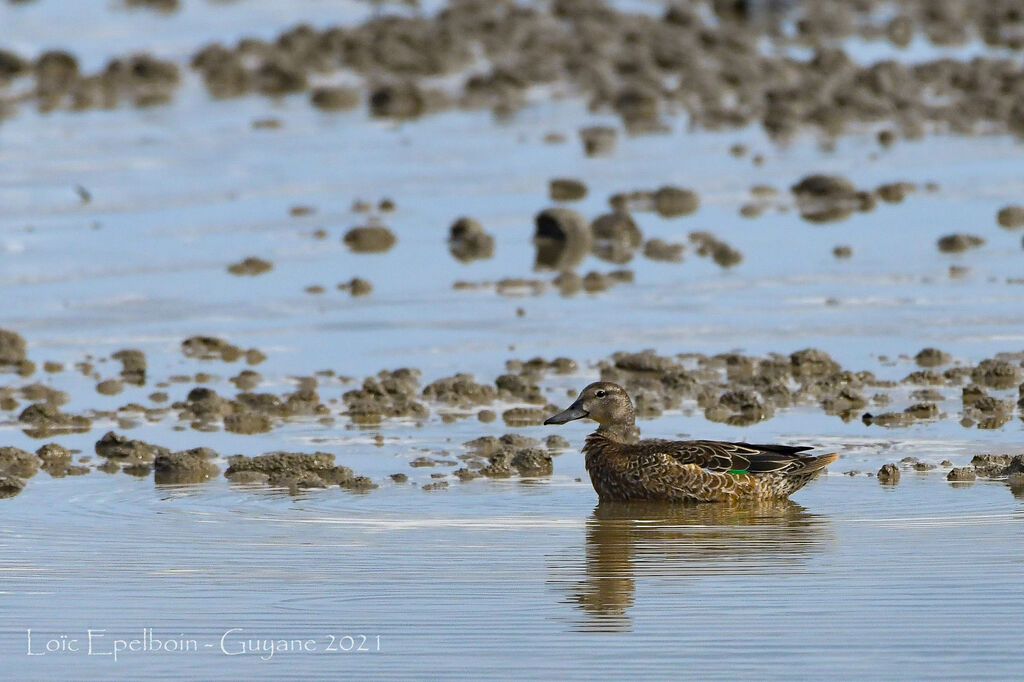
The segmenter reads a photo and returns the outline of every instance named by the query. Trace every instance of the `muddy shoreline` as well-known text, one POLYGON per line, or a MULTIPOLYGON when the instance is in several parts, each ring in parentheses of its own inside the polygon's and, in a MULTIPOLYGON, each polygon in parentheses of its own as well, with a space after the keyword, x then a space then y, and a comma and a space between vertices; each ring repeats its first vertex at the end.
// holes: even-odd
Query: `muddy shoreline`
MULTIPOLYGON (((142 420, 207 433, 222 430, 240 436, 265 434, 294 423, 371 431, 392 423, 421 427, 425 422, 491 421, 500 416, 506 427, 536 426, 560 408, 547 379, 587 374, 622 384, 630 392, 641 420, 655 420, 666 411, 702 415, 707 422, 743 427, 772 419, 779 410, 816 410, 845 422, 859 421, 869 428, 900 429, 917 422, 955 421, 964 429, 999 429, 1018 417, 1024 406, 1024 352, 1004 353, 970 365, 933 346, 906 357, 903 364, 917 366, 899 380, 879 379, 873 371, 845 369, 823 350, 807 348, 787 355, 749 356, 736 353, 659 355, 655 351, 619 352, 591 364, 569 358, 506 360, 504 372, 488 383, 464 372, 425 382, 419 369, 384 370, 361 380, 323 369, 292 380, 294 390, 278 393, 257 390, 267 378, 249 368, 226 380, 207 373, 153 377, 143 351, 125 348, 110 355, 109 362, 121 364, 116 378, 106 378, 95 368, 107 360, 93 357, 76 365, 78 373, 94 381, 96 393, 110 395, 110 383, 150 390, 150 406, 129 402, 116 409, 70 414, 61 409, 72 397, 53 386, 68 369, 52 361, 31 359, 30 344, 13 330, 0 330, 0 357, 8 369, 21 376, 21 385, 4 387, 1 406, 12 425, 34 440, 95 432, 112 422, 129 431, 142 420), (47 384, 33 381, 36 365, 46 367, 47 384), (168 392, 185 395, 184 400, 172 400, 168 392), (239 391, 230 397, 227 383, 239 391)), ((90 453, 73 453, 56 442, 46 442, 34 453, 5 446, 0 463, 5 498, 17 495, 41 468, 53 477, 77 476, 94 470, 153 478, 157 484, 199 484, 221 474, 235 483, 262 484, 293 491, 332 486, 365 493, 385 482, 358 475, 327 453, 278 452, 223 457, 207 446, 177 452, 109 430, 95 445, 96 461, 90 453)), ((408 452, 408 467, 443 467, 430 477, 466 482, 480 477, 543 476, 552 472, 552 458, 571 446, 558 434, 546 436, 546 450, 537 437, 510 433, 467 441, 453 459, 408 452)), ((260 364, 267 356, 255 347, 247 350, 219 337, 193 336, 180 343, 182 356, 210 367, 260 364)), ((943 461, 951 481, 965 482, 978 475, 1020 485, 1020 454, 978 454, 966 469, 943 461)), ((877 473, 880 482, 898 483, 898 466, 889 464, 877 473)), ((405 471, 388 475, 389 483, 405 482, 405 471)), ((918 460, 908 457, 901 466, 916 467, 918 460)), ((438 489, 437 479, 423 489, 438 489)))

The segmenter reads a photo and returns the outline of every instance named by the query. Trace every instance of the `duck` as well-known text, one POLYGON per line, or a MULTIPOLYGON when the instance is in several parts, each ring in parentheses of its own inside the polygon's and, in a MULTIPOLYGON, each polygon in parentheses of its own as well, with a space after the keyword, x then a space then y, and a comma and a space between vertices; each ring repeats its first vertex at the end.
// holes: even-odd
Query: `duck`
POLYGON ((810 482, 839 457, 838 453, 816 455, 806 454, 812 447, 701 440, 637 439, 633 404, 624 388, 612 382, 599 381, 586 386, 569 407, 545 420, 544 425, 558 425, 585 418, 598 422, 597 430, 587 436, 583 450, 586 468, 600 502, 721 503, 750 502, 760 503, 784 499, 810 482))

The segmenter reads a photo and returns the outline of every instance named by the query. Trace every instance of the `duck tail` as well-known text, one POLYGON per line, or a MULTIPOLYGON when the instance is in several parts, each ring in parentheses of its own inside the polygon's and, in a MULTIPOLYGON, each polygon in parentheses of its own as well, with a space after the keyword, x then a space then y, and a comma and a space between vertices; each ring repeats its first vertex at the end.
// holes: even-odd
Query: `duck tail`
POLYGON ((820 471, 836 461, 839 457, 839 453, 830 453, 808 459, 804 464, 796 473, 811 473, 820 471))

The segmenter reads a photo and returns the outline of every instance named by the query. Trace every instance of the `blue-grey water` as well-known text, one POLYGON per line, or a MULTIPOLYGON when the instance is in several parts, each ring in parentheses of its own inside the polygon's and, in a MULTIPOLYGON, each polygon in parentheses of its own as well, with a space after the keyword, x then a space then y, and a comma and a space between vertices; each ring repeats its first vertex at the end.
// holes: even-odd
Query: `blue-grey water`
MULTIPOLYGON (((266 352, 261 390, 280 392, 320 369, 358 378, 406 365, 421 369, 425 382, 463 370, 491 383, 509 358, 574 357, 580 370, 541 383, 553 404, 598 376, 594 364, 616 350, 764 354, 818 346, 847 367, 897 381, 915 369, 913 354, 937 345, 963 364, 1024 348, 1021 234, 998 227, 995 212, 1022 197, 1021 144, 1005 136, 931 136, 881 149, 872 131, 850 134, 825 151, 810 136, 776 147, 757 128, 728 133, 691 131, 681 116, 664 136, 624 137, 609 158, 584 158, 574 131, 584 123, 617 123, 575 99, 545 94, 506 121, 480 112, 451 112, 400 125, 371 120, 364 111, 321 114, 300 97, 211 102, 192 73, 173 102, 153 109, 40 114, 26 106, 0 126, 0 324, 25 336, 32 360, 64 362, 67 372, 0 379, 12 387, 38 381, 70 393, 69 413, 148 402, 154 380, 205 371, 225 396, 241 366, 182 358, 178 344, 193 334, 215 335, 266 352), (634 259, 635 282, 595 294, 510 297, 451 288, 454 282, 534 276, 532 215, 550 205, 546 182, 553 177, 579 177, 590 193, 573 207, 589 218, 605 211, 612 192, 677 184, 699 192, 702 208, 685 219, 636 214, 644 235, 683 242, 690 231, 709 230, 744 253, 742 264, 726 271, 689 251, 681 265, 634 259), (786 188, 811 172, 841 173, 862 188, 905 179, 922 187, 904 200, 824 226, 801 221, 786 188), (119 364, 102 359, 125 346, 146 351, 151 384, 106 397, 70 365, 92 356, 101 379, 117 376, 119 364), (353 254, 340 241, 346 230, 367 220, 350 205, 387 197, 398 207, 379 217, 399 238, 385 255, 353 254), (473 215, 496 237, 495 258, 461 265, 446 252, 447 227, 460 215, 473 215), (952 231, 982 235, 986 245, 961 255, 941 254, 934 242, 952 231), (781 191, 757 220, 739 217, 753 184, 773 185, 781 191), (225 266, 251 254, 274 262, 272 273, 233 278, 225 266), (354 299, 334 286, 357 275, 373 282, 372 295, 354 299), (766 158, 761 167, 727 152, 738 141, 766 158), (280 129, 253 129, 253 120, 279 118, 280 129), (848 261, 831 256, 838 243, 853 247, 848 261), (290 217, 294 205, 315 206, 312 216, 290 217), (567 135, 564 145, 542 141, 552 131, 567 135)), ((175 449, 208 445, 222 454, 323 450, 381 485, 365 495, 330 488, 301 494, 234 486, 222 478, 197 486, 163 486, 121 473, 57 479, 40 472, 18 497, 0 501, 0 658, 9 679, 641 677, 746 678, 1012 678, 1020 676, 1023 494, 998 481, 947 484, 944 465, 926 473, 905 469, 899 486, 883 487, 865 473, 908 456, 962 466, 982 452, 1018 453, 1024 430, 1018 417, 992 431, 961 427, 959 388, 940 387, 942 417, 891 430, 840 420, 803 405, 746 428, 708 422, 693 401, 641 425, 645 435, 799 442, 841 451, 843 459, 786 505, 760 510, 598 508, 578 450, 589 427, 578 422, 557 430, 572 444, 545 479, 476 480, 425 493, 435 469, 408 467, 423 452, 461 454, 461 442, 511 430, 469 419, 388 420, 373 429, 351 428, 337 399, 349 385, 323 377, 319 390, 338 418, 331 424, 300 418, 261 436, 177 429, 174 418, 131 425, 100 419, 89 433, 48 438, 88 455, 107 429, 175 449), (408 473, 412 485, 390 482, 394 472, 408 473)), ((0 5, 0 42, 28 54, 61 44, 97 69, 106 57, 144 48, 182 61, 205 40, 274 34, 291 23, 358 21, 370 11, 358 3, 189 3, 173 16, 56 2, 0 5)), ((0 424, 0 445, 38 448, 14 421, 0 424)), ((910 387, 897 386, 891 410, 911 404, 910 387)), ((540 426, 513 429, 536 438, 557 432, 540 426)), ((195 382, 162 389, 181 401, 195 382)), ((589 257, 580 272, 615 267, 589 257)), ((860 59, 891 56, 869 44, 860 59)), ((903 56, 933 55, 918 44, 903 56)))

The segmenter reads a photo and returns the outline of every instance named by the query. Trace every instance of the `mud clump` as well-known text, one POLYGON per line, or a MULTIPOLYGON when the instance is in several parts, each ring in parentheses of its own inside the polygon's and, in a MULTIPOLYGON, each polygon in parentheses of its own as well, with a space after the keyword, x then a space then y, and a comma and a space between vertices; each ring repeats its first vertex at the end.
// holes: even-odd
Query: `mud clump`
POLYGON ((877 188, 875 193, 884 201, 888 203, 898 203, 903 201, 906 196, 916 190, 916 185, 909 182, 896 182, 881 185, 877 188))
POLYGON ((825 352, 815 348, 808 348, 792 353, 789 357, 790 365, 793 376, 798 380, 836 373, 841 369, 840 365, 825 352))
POLYGON ((0 474, 0 499, 10 498, 19 494, 24 488, 26 484, 24 480, 16 477, 0 474))
POLYGON ((904 412, 885 412, 880 414, 864 413, 862 416, 862 421, 866 426, 874 425, 889 428, 903 428, 908 426, 913 423, 914 419, 911 415, 904 412))
POLYGON ((234 482, 257 482, 260 477, 251 476, 253 472, 266 476, 266 481, 269 486, 287 488, 293 492, 303 488, 322 488, 331 485, 347 486, 355 481, 356 477, 348 467, 334 465, 334 454, 319 452, 311 454, 278 451, 251 457, 235 455, 228 458, 228 468, 225 472, 225 477, 234 482))
POLYGON ((337 287, 340 290, 347 290, 352 297, 357 297, 369 295, 373 289, 372 283, 367 280, 356 277, 347 282, 338 284, 337 287))
POLYGON ((346 414, 356 423, 376 423, 387 417, 395 418, 402 417, 426 418, 429 414, 428 408, 416 400, 419 389, 419 370, 402 368, 394 371, 383 370, 373 377, 366 378, 361 388, 345 392, 342 397, 347 409, 346 414))
POLYGON ((590 251, 591 237, 589 226, 582 216, 571 209, 556 207, 541 211, 535 218, 535 230, 533 241, 536 249, 535 268, 561 271, 572 270, 581 262, 590 251))
POLYGON ((857 190, 855 185, 844 177, 819 174, 813 174, 805 177, 790 188, 792 193, 799 199, 823 198, 831 201, 840 198, 847 198, 856 194, 857 190))
POLYGON ((179 67, 172 62, 158 59, 148 54, 137 54, 122 58, 111 59, 99 73, 89 75, 81 73, 76 59, 66 52, 50 51, 42 55, 35 64, 36 89, 35 93, 40 110, 47 111, 61 107, 77 110, 100 108, 113 108, 126 100, 138 107, 146 107, 169 102, 180 81, 179 67))
POLYGON ((141 350, 133 349, 123 349, 114 353, 111 358, 122 363, 121 376, 123 382, 137 386, 145 385, 147 364, 145 356, 141 350))
POLYGON ((273 270, 273 264, 269 261, 256 257, 246 257, 241 261, 229 265, 227 269, 230 274, 241 276, 256 276, 273 270))
POLYGON ((253 89, 262 94, 273 96, 280 96, 302 91, 307 87, 308 83, 306 75, 300 67, 286 59, 271 56, 258 66, 252 76, 253 89))
POLYGON ((668 372, 678 367, 678 363, 672 358, 657 355, 653 350, 646 350, 638 353, 618 352, 612 355, 612 360, 616 368, 630 372, 644 372, 657 373, 668 372))
POLYGON ((98 394, 110 396, 119 394, 123 391, 124 385, 120 380, 110 379, 99 382, 95 387, 98 394))
POLYGON ((561 273, 552 280, 552 284, 558 289, 561 296, 566 297, 572 296, 580 292, 583 287, 582 277, 574 272, 568 271, 561 273))
POLYGON ((459 261, 465 263, 476 260, 492 258, 494 252, 495 239, 484 230, 481 224, 473 218, 461 217, 449 227, 448 248, 453 257, 459 261))
POLYGON ((366 492, 380 487, 367 476, 354 476, 353 478, 342 481, 338 484, 340 488, 353 492, 366 492))
POLYGON ((314 88, 310 95, 310 102, 319 109, 327 111, 339 111, 351 109, 357 107, 361 101, 361 94, 358 89, 341 86, 325 86, 314 88))
POLYGON ((848 386, 842 388, 837 394, 824 398, 821 403, 826 414, 835 415, 845 417, 854 411, 862 409, 867 406, 867 399, 854 388, 848 386))
POLYGON ((944 377, 936 371, 928 370, 918 370, 910 373, 900 381, 903 383, 917 385, 931 385, 940 386, 945 383, 944 377))
POLYGON ((938 250, 944 253, 961 253, 973 248, 977 248, 985 244, 985 239, 979 236, 960 233, 954 233, 940 238, 937 242, 938 250))
POLYGON ((1024 455, 1015 455, 1002 473, 1007 476, 1007 480, 1010 485, 1015 487, 1019 487, 1024 484, 1024 455))
POLYGON ((594 219, 591 224, 591 232, 594 239, 620 241, 632 248, 638 248, 643 240, 642 233, 628 212, 618 211, 611 213, 603 214, 594 219))
MULTIPOLYGON (((527 296, 535 296, 539 295, 545 291, 547 284, 544 280, 538 279, 516 278, 504 278, 493 284, 495 290, 499 295, 512 297, 527 296)), ((517 308, 517 315, 522 315, 523 308, 517 308)))
POLYGON ((1018 205, 1009 205, 1000 209, 997 214, 997 223, 1002 227, 1008 229, 1018 229, 1024 227, 1024 206, 1018 205))
POLYGON ((629 211, 644 212, 655 210, 654 191, 640 189, 627 192, 618 192, 609 197, 608 202, 612 209, 617 212, 625 212, 629 211))
POLYGON ((257 387, 262 380, 262 376, 257 372, 248 369, 242 371, 237 375, 229 380, 233 384, 241 391, 250 391, 257 387))
POLYGON ((670 186, 664 186, 655 191, 653 197, 655 211, 663 217, 668 218, 688 215, 697 211, 700 204, 698 195, 691 190, 670 186))
POLYGON ((297 390, 284 396, 284 400, 280 408, 280 414, 285 417, 304 416, 323 416, 329 414, 329 410, 326 405, 322 404, 316 388, 315 380, 300 380, 300 384, 297 390))
POLYGON ((931 419, 939 416, 939 411, 938 406, 933 403, 924 402, 926 403, 917 403, 910 406, 903 411, 916 419, 931 419))
POLYGON ((244 470, 234 472, 229 475, 225 472, 225 477, 232 483, 238 485, 266 485, 269 480, 268 474, 254 470, 244 470))
POLYGON ((745 203, 739 208, 739 213, 742 217, 751 219, 756 218, 763 214, 767 207, 763 204, 757 203, 745 203))
POLYGON ((643 253, 646 258, 654 261, 681 263, 686 248, 684 244, 667 242, 659 238, 652 238, 645 243, 643 253))
POLYGON ((1012 403, 1000 400, 994 397, 983 394, 979 396, 975 395, 968 396, 965 388, 964 411, 964 420, 960 423, 967 428, 976 422, 979 429, 998 429, 1010 420, 1013 408, 1012 403))
POLYGON ((235 406, 227 399, 220 396, 215 390, 205 387, 196 387, 190 391, 184 402, 175 402, 173 407, 180 410, 179 418, 183 420, 190 419, 200 422, 211 422, 231 414, 235 411, 235 406))
POLYGON ((540 440, 514 433, 508 433, 500 437, 486 436, 467 441, 462 445, 475 457, 487 458, 500 451, 514 451, 526 448, 536 448, 540 446, 540 440))
POLYGON ((556 434, 547 437, 544 442, 546 447, 550 450, 564 450, 569 449, 571 445, 568 440, 563 437, 556 434))
POLYGON ((221 360, 227 362, 235 362, 242 356, 244 351, 240 348, 220 338, 203 336, 194 336, 183 341, 181 345, 183 354, 187 357, 204 360, 221 360))
POLYGON ((916 354, 915 359, 916 363, 922 367, 935 367, 947 364, 952 360, 950 355, 936 348, 927 347, 923 349, 916 354))
POLYGON ((897 485, 900 479, 900 471, 898 466, 893 463, 889 463, 882 466, 876 474, 878 482, 884 485, 897 485))
POLYGON ((553 471, 553 461, 551 455, 542 449, 526 447, 528 448, 505 448, 489 456, 487 465, 480 470, 481 475, 493 478, 506 478, 516 474, 525 477, 536 477, 550 475, 553 471))
POLYGON ((1004 360, 994 359, 985 359, 971 372, 971 379, 978 384, 999 390, 1013 388, 1021 382, 1021 368, 1004 360))
POLYGON ((245 353, 245 359, 247 364, 252 365, 258 365, 266 359, 266 355, 256 348, 250 348, 245 353))
POLYGON ((269 417, 265 415, 249 412, 238 414, 230 414, 224 417, 224 427, 226 431, 239 434, 253 434, 266 433, 272 431, 272 423, 269 417))
POLYGON ((26 353, 26 344, 23 338, 18 333, 4 329, 0 329, 0 369, 7 368, 12 368, 17 369, 28 361, 26 353))
POLYGON ((911 392, 911 399, 932 402, 942 402, 945 398, 941 393, 933 389, 919 389, 911 392))
POLYGON ((42 446, 36 451, 36 455, 40 458, 44 469, 51 465, 61 467, 70 464, 72 457, 72 452, 56 443, 47 443, 42 446))
POLYGON ((55 443, 47 443, 39 448, 36 453, 42 463, 41 468, 54 478, 61 478, 67 476, 84 475, 90 470, 84 466, 72 464, 72 452, 55 443))
POLYGON ((576 201, 580 200, 586 197, 587 193, 587 186, 579 180, 562 178, 556 178, 549 181, 549 195, 551 200, 563 202, 576 201))
POLYGON ((754 391, 748 389, 728 390, 720 396, 716 404, 709 406, 705 409, 705 416, 709 421, 724 423, 735 426, 748 426, 769 418, 772 413, 771 409, 765 406, 754 391))
POLYGON ((502 413, 502 418, 506 425, 512 427, 519 426, 540 425, 550 415, 548 410, 533 408, 516 407, 508 409, 502 413))
POLYGON ((847 179, 837 176, 814 174, 806 177, 790 188, 795 198, 801 217, 811 222, 830 222, 844 219, 855 211, 871 209, 872 202, 867 193, 858 191, 855 185, 847 179))
POLYGON ((947 475, 947 481, 956 482, 972 482, 976 480, 977 476, 975 470, 969 467, 958 467, 950 470, 947 475))
POLYGON ((432 106, 430 98, 438 99, 436 92, 426 92, 412 81, 381 84, 371 89, 368 98, 369 108, 372 116, 380 118, 413 119, 422 115, 432 108, 438 109, 445 108, 436 104, 432 106))
POLYGON ((43 384, 37 383, 33 383, 21 387, 18 392, 23 399, 34 401, 41 401, 53 406, 60 406, 65 404, 70 400, 70 396, 66 392, 57 390, 43 384))
POLYGON ((703 257, 710 257, 718 265, 725 268, 733 267, 741 262, 743 258, 742 253, 723 241, 719 240, 709 232, 697 231, 689 234, 688 238, 696 247, 696 255, 703 257))
POLYGON ((14 447, 0 447, 0 475, 10 477, 25 479, 33 477, 40 470, 41 460, 37 455, 14 447))
POLYGON ((397 241, 393 232, 385 226, 375 225, 351 228, 343 237, 343 242, 351 251, 359 253, 377 253, 389 251, 397 241))
POLYGON ((433 491, 444 490, 449 487, 449 481, 436 481, 436 482, 424 485, 421 489, 424 491, 429 492, 433 491))
POLYGON ((111 431, 105 434, 95 445, 95 453, 109 460, 128 465, 137 464, 151 464, 157 456, 170 454, 170 449, 150 444, 140 440, 132 440, 111 431))
POLYGON ((217 457, 217 453, 211 449, 202 447, 178 452, 157 455, 153 462, 155 484, 194 484, 204 482, 218 475, 220 469, 211 461, 217 457))
POLYGON ((180 6, 180 0, 123 0, 126 7, 131 8, 142 8, 151 9, 162 12, 168 13, 176 11, 180 6))
POLYGON ((579 131, 580 138, 582 142, 585 154, 590 157, 610 155, 614 150, 618 133, 615 128, 603 126, 591 126, 583 128, 579 131))
MULTIPOLYGON (((212 44, 203 48, 191 57, 190 66, 199 71, 210 94, 215 98, 228 98, 241 96, 251 91, 254 85, 254 80, 241 55, 237 54, 218 44, 212 44)), ((264 124, 258 127, 270 127, 270 119, 264 119, 258 122, 264 124)))
POLYGON ((589 293, 595 293, 607 290, 611 285, 609 278, 601 273, 594 271, 590 271, 582 279, 580 283, 583 290, 589 293))
POLYGON ((629 262, 633 257, 635 251, 643 242, 642 233, 628 212, 624 210, 618 210, 614 212, 600 215, 592 221, 590 227, 593 240, 592 253, 600 259, 617 264, 623 264, 629 262))
POLYGON ((459 373, 453 376, 439 379, 426 386, 422 392, 422 396, 429 400, 464 407, 471 407, 493 402, 497 395, 497 391, 494 386, 476 383, 472 374, 464 373, 459 373))
POLYGON ((28 73, 30 69, 30 62, 14 52, 4 49, 0 49, 0 83, 5 84, 12 79, 19 77, 28 73))
POLYGON ((521 374, 503 374, 496 378, 495 383, 500 397, 504 399, 519 401, 536 404, 542 404, 546 402, 538 386, 534 382, 531 374, 525 372, 521 374))
POLYGON ((25 434, 35 438, 46 438, 54 435, 74 433, 86 433, 91 427, 91 421, 88 417, 76 415, 69 415, 61 412, 55 404, 48 402, 38 402, 28 406, 18 415, 18 421, 26 425, 23 429, 25 434))
MULTIPOLYGON (((274 95, 305 88, 314 78, 344 70, 364 78, 372 115, 408 119, 446 107, 455 98, 466 108, 489 108, 502 117, 529 103, 528 90, 540 85, 565 84, 585 95, 594 111, 616 113, 631 135, 661 131, 660 111, 684 109, 692 126, 705 129, 739 128, 758 122, 771 137, 784 140, 805 126, 833 137, 856 124, 886 124, 877 139, 885 146, 935 128, 966 134, 992 128, 1021 133, 1021 109, 1005 82, 1017 75, 1016 64, 999 53, 960 61, 944 56, 911 64, 891 59, 862 65, 844 52, 847 39, 884 40, 903 46, 920 34, 939 45, 956 45, 978 38, 988 46, 1017 49, 1022 42, 1015 12, 981 3, 931 3, 895 14, 877 12, 876 3, 843 4, 830 11, 801 3, 765 11, 745 2, 715 2, 707 13, 680 4, 646 16, 603 3, 579 1, 524 7, 513 3, 459 2, 429 16, 374 17, 361 25, 293 26, 271 40, 244 38, 231 47, 211 43, 196 53, 191 62, 215 97, 239 96, 254 90, 274 95), (444 77, 458 82, 453 93, 426 90, 423 84, 444 77), (488 65, 479 73, 463 76, 476 61, 488 65), (794 46, 808 49, 807 57, 797 57, 786 51, 794 46)), ((84 79, 73 56, 55 52, 42 70, 36 61, 37 88, 57 104, 84 79)), ((596 126, 580 131, 588 156, 611 152, 616 128, 596 126)), ((10 70, 17 74, 29 70, 23 59, 12 59, 10 70)))
POLYGON ((997 478, 1008 475, 1008 470, 1014 458, 1009 455, 995 455, 986 453, 974 456, 971 461, 971 465, 976 475, 988 478, 997 478))
POLYGON ((461 482, 467 482, 481 477, 482 474, 474 470, 467 467, 462 467, 453 471, 453 475, 461 482))
POLYGON ((616 212, 638 211, 654 211, 664 218, 670 218, 689 215, 697 211, 700 205, 699 197, 696 192, 688 189, 672 186, 664 186, 654 190, 639 189, 626 192, 616 193, 609 198, 609 203, 616 212))
POLYGON ((553 463, 551 455, 545 451, 529 448, 518 451, 512 459, 511 465, 517 470, 520 476, 543 476, 550 475, 553 471, 553 463))
POLYGON ((27 359, 26 354, 26 344, 22 336, 15 332, 5 329, 0 329, 0 364, 9 365, 15 365, 27 359))

